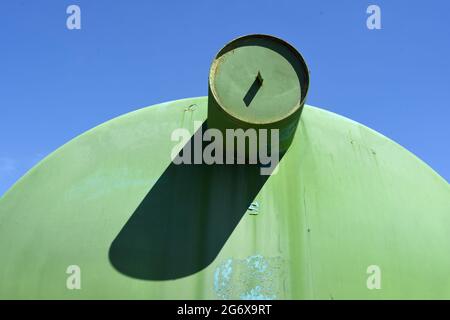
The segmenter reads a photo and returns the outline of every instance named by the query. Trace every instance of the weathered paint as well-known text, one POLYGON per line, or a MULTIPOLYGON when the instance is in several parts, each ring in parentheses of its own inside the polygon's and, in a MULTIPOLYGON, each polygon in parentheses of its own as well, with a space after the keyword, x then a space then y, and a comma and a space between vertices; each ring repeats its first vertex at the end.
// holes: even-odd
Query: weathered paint
POLYGON ((214 288, 218 297, 225 300, 272 300, 276 299, 280 292, 284 292, 284 286, 285 276, 283 272, 284 263, 281 257, 274 257, 268 258, 261 255, 255 255, 242 259, 228 259, 222 264, 217 267, 214 274, 214 288))
MULTIPOLYGON (((181 126, 193 130, 193 122, 206 120, 207 99, 203 97, 170 102, 139 110, 105 123, 81 135, 60 148, 43 160, 14 185, 0 200, 0 298, 75 299, 166 299, 242 298, 311 299, 450 298, 450 188, 447 182, 416 157, 394 142, 362 125, 318 108, 305 106, 293 144, 280 163, 278 173, 268 179, 254 199, 259 205, 259 215, 245 214, 211 264, 195 274, 172 280, 148 280, 134 278, 116 271, 108 257, 111 244, 149 191, 157 183, 170 161, 170 151, 174 144, 170 139, 171 130, 181 126), (369 265, 379 265, 382 271, 382 290, 368 290, 366 269, 369 265), (82 271, 81 290, 67 290, 66 285, 68 265, 79 265, 82 271)), ((188 189, 184 191, 207 204, 209 185, 201 193, 188 189)), ((180 198, 180 194, 174 191, 173 202, 180 198)), ((205 215, 205 231, 215 227, 208 225, 205 215)), ((160 211, 162 220, 170 213, 160 211)), ((210 210, 220 210, 212 202, 210 210)))

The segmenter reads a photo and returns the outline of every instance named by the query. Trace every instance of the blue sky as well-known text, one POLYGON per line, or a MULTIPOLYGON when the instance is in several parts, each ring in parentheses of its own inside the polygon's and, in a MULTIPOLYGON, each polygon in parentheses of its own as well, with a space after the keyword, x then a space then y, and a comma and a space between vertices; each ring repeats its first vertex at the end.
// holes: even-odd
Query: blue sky
POLYGON ((42 158, 66 142, 96 125, 133 110, 161 102, 207 94, 207 78, 210 64, 216 52, 228 41, 240 35, 252 33, 264 33, 276 35, 290 42, 302 52, 312 72, 308 103, 335 112, 367 125, 401 144, 426 162, 449 182, 450 178, 450 132, 449 125, 450 107, 450 1, 366 1, 352 0, 294 1, 272 0, 245 1, 241 0, 215 1, 155 1, 143 0, 23 1, 3 0, 0 7, 0 195, 42 158), (66 25, 66 9, 71 3, 81 7, 81 30, 67 30, 66 25), (367 8, 371 3, 381 7, 382 30, 369 30, 366 26, 367 8))

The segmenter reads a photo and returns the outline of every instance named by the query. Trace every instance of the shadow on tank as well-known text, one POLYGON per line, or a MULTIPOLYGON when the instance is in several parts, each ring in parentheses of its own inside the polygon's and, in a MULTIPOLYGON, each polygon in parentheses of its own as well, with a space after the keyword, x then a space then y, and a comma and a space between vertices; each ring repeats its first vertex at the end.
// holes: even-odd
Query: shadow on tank
MULTIPOLYGON (((120 272, 131 277, 148 280, 169 280, 191 275, 207 267, 215 258, 266 181, 269 176, 260 174, 260 164, 246 164, 236 165, 179 164, 171 163, 134 212, 112 243, 109 252, 109 258, 112 265, 120 272)), ((190 145, 193 151, 194 140, 193 137, 183 149, 190 145)), ((199 130, 206 130, 205 122, 199 130)))

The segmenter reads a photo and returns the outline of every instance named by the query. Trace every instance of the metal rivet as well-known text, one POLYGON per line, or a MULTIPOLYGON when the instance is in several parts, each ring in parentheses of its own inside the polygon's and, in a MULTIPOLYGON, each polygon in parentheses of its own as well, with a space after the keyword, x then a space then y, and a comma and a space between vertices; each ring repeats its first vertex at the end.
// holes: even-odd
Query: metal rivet
POLYGON ((259 203, 255 201, 251 203, 248 210, 251 212, 248 212, 252 215, 256 215, 259 214, 259 203))
POLYGON ((192 104, 190 105, 183 110, 185 111, 193 111, 197 108, 195 108, 197 104, 192 104))

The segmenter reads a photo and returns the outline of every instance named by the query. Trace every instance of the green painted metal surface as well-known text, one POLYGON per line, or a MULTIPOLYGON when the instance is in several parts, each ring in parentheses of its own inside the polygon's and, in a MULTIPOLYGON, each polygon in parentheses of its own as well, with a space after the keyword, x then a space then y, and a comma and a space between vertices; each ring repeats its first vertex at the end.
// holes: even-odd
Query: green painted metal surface
POLYGON ((194 120, 204 121, 207 113, 207 99, 203 97, 169 102, 136 111, 107 122, 79 136, 48 156, 16 183, 0 200, 0 298, 75 299, 108 298, 159 299, 171 298, 198 299, 262 298, 273 299, 331 299, 450 298, 450 187, 446 181, 404 148, 362 125, 318 108, 305 106, 293 143, 279 165, 278 173, 262 182, 241 168, 221 176, 221 170, 178 168, 170 167, 170 152, 175 143, 169 140, 172 130, 178 127, 193 129, 194 120), (378 265, 382 270, 381 290, 368 290, 366 285, 368 265, 378 265), (67 290, 68 265, 78 265, 81 269, 81 290, 67 290), (252 210, 239 211, 254 193, 252 210), (183 255, 178 248, 198 255, 183 255), (230 235, 220 234, 220 230, 228 230, 230 235), (243 182, 246 176, 255 183, 243 182))

